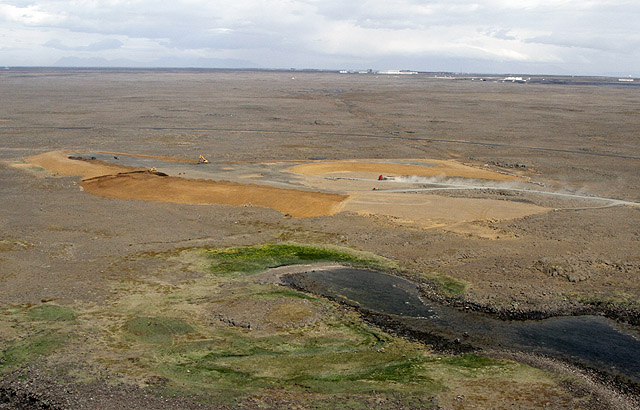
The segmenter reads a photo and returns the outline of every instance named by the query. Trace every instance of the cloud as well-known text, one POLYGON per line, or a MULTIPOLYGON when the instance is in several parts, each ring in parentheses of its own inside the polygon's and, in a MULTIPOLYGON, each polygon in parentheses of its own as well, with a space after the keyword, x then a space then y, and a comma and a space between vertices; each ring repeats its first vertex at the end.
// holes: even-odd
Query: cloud
POLYGON ((246 0, 234 2, 218 0, 177 0, 170 2, 143 0, 6 0, 0 7, 0 52, 20 65, 48 58, 51 64, 64 57, 90 58, 84 53, 92 53, 109 61, 196 61, 242 61, 264 67, 307 67, 334 68, 385 61, 402 61, 419 70, 452 70, 450 66, 435 66, 434 62, 465 60, 483 67, 509 63, 528 64, 534 69, 551 64, 567 72, 597 73, 618 70, 637 70, 640 65, 640 35, 636 27, 640 14, 640 2, 629 0, 519 0, 361 0, 348 2, 335 0, 246 0))
POLYGON ((43 44, 46 47, 54 48, 59 50, 74 51, 89 51, 93 52, 117 49, 123 46, 125 44, 119 40, 115 39, 106 39, 95 42, 90 44, 86 46, 68 46, 63 44, 60 40, 56 39, 52 39, 43 44))
POLYGON ((37 26, 53 24, 59 24, 64 18, 57 13, 49 11, 42 7, 36 4, 28 4, 22 7, 9 4, 0 4, 0 21, 13 22, 28 26, 37 26))
POLYGON ((147 68, 161 67, 186 68, 200 67, 213 68, 219 67, 236 68, 256 68, 251 62, 243 60, 229 59, 199 58, 181 58, 177 59, 167 58, 144 62, 133 59, 109 59, 97 57, 80 58, 80 57, 62 57, 52 65, 58 67, 124 67, 147 68))
POLYGON ((517 40, 517 38, 512 35, 508 34, 510 33, 510 29, 506 28, 490 28, 492 29, 487 29, 482 31, 482 33, 490 37, 491 37, 504 40, 517 40))

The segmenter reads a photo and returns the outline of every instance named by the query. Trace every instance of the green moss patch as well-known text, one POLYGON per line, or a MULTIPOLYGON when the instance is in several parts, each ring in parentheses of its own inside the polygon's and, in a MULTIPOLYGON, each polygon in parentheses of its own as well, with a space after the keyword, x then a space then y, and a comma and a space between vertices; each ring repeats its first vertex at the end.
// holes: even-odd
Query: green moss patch
POLYGON ((463 280, 452 277, 447 275, 436 273, 429 274, 423 274, 422 276, 426 279, 436 284, 439 292, 449 297, 456 297, 463 296, 466 292, 469 286, 469 283, 463 280))
POLYGON ((384 343, 385 349, 377 348, 379 338, 371 334, 364 336, 364 330, 343 326, 336 332, 328 332, 322 337, 294 333, 255 338, 240 331, 226 331, 213 340, 173 347, 157 358, 157 370, 178 385, 199 389, 213 390, 230 398, 264 389, 282 389, 304 393, 332 394, 407 391, 433 392, 441 386, 429 376, 425 365, 431 361, 429 356, 420 352, 414 345, 399 343, 389 340, 384 343))
POLYGON ((382 261, 371 256, 361 255, 336 248, 325 248, 288 244, 269 244, 260 246, 237 248, 231 248, 219 250, 210 250, 206 253, 211 263, 209 268, 212 272, 220 274, 236 273, 255 273, 270 268, 287 265, 300 264, 306 264, 314 262, 332 261, 364 266, 379 266, 382 261))
POLYGON ((6 349, 0 352, 0 369, 4 370, 34 360, 38 357, 49 353, 62 345, 66 339, 66 336, 53 332, 46 332, 48 333, 29 337, 24 340, 15 341, 9 345, 6 349))
POLYGON ((473 354, 464 354, 460 355, 448 357, 443 360, 443 363, 457 367, 471 369, 478 369, 482 368, 500 366, 501 368, 504 364, 504 361, 501 361, 484 356, 473 354))
POLYGON ((27 315, 31 318, 36 320, 51 321, 70 321, 75 319, 77 315, 73 309, 63 306, 54 305, 46 304, 35 306, 28 310, 27 315))
POLYGON ((183 320, 178 318, 160 317, 135 317, 127 322, 123 327, 126 331, 146 342, 155 343, 162 343, 171 341, 175 335, 179 335, 194 332, 194 328, 183 320))

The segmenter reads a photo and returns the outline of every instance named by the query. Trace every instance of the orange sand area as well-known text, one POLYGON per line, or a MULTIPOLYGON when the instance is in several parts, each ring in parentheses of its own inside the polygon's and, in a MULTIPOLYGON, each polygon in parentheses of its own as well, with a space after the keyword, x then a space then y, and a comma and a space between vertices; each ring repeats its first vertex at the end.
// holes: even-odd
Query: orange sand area
POLYGON ((271 208, 298 218, 332 215, 340 211, 346 195, 284 189, 252 184, 241 184, 225 181, 216 181, 165 176, 159 176, 150 172, 133 172, 124 174, 110 175, 85 180, 80 184, 86 192, 108 198, 129 199, 195 204, 216 204, 240 206, 245 205, 251 205, 271 208))
POLYGON ((315 162, 292 167, 287 170, 304 176, 302 182, 307 186, 319 189, 349 193, 349 199, 345 202, 344 209, 366 217, 383 216, 397 224, 423 229, 440 229, 492 239, 504 236, 504 233, 498 232, 480 221, 519 218, 534 214, 547 212, 549 209, 531 204, 482 198, 454 198, 432 194, 402 193, 386 193, 380 190, 409 187, 401 182, 387 181, 376 181, 378 175, 391 176, 446 177, 478 179, 498 181, 524 181, 521 177, 509 175, 469 166, 450 160, 395 160, 402 163, 384 162, 377 160, 359 160, 352 161, 315 162), (340 177, 347 179, 334 179, 340 177))
POLYGON ((62 175, 78 175, 85 178, 80 185, 87 192, 104 197, 124 199, 197 204, 252 205, 270 208, 295 217, 310 217, 332 215, 340 211, 346 195, 277 188, 251 184, 162 176, 146 171, 142 168, 126 167, 96 160, 89 161, 69 159, 67 154, 61 151, 55 151, 30 157, 26 162, 62 175))
POLYGON ((468 178, 501 181, 517 181, 522 179, 514 176, 468 166, 451 160, 444 161, 438 160, 429 160, 424 166, 409 164, 399 164, 388 162, 377 162, 363 160, 359 161, 346 161, 313 163, 298 165, 290 168, 288 171, 308 176, 329 175, 337 173, 370 173, 376 176, 380 174, 387 176, 397 176, 406 175, 426 177, 451 177, 468 178))

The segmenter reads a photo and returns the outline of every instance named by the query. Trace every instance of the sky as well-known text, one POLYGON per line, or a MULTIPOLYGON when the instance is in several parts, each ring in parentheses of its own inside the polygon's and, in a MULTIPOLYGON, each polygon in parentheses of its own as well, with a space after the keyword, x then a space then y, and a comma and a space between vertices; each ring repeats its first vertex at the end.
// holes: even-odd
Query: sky
POLYGON ((344 0, 103 0, 3 0, 0 4, 0 66, 75 66, 335 69, 406 69, 435 72, 508 73, 631 76, 640 77, 640 0, 344 0))

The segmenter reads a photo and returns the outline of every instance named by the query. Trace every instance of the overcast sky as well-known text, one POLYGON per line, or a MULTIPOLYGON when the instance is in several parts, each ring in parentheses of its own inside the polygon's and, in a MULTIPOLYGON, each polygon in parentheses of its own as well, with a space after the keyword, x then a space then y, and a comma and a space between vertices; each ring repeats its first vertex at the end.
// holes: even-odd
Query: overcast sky
POLYGON ((488 73, 532 73, 640 76, 640 0, 345 0, 162 0, 3 0, 0 4, 0 66, 127 66, 263 68, 394 69, 488 73))

